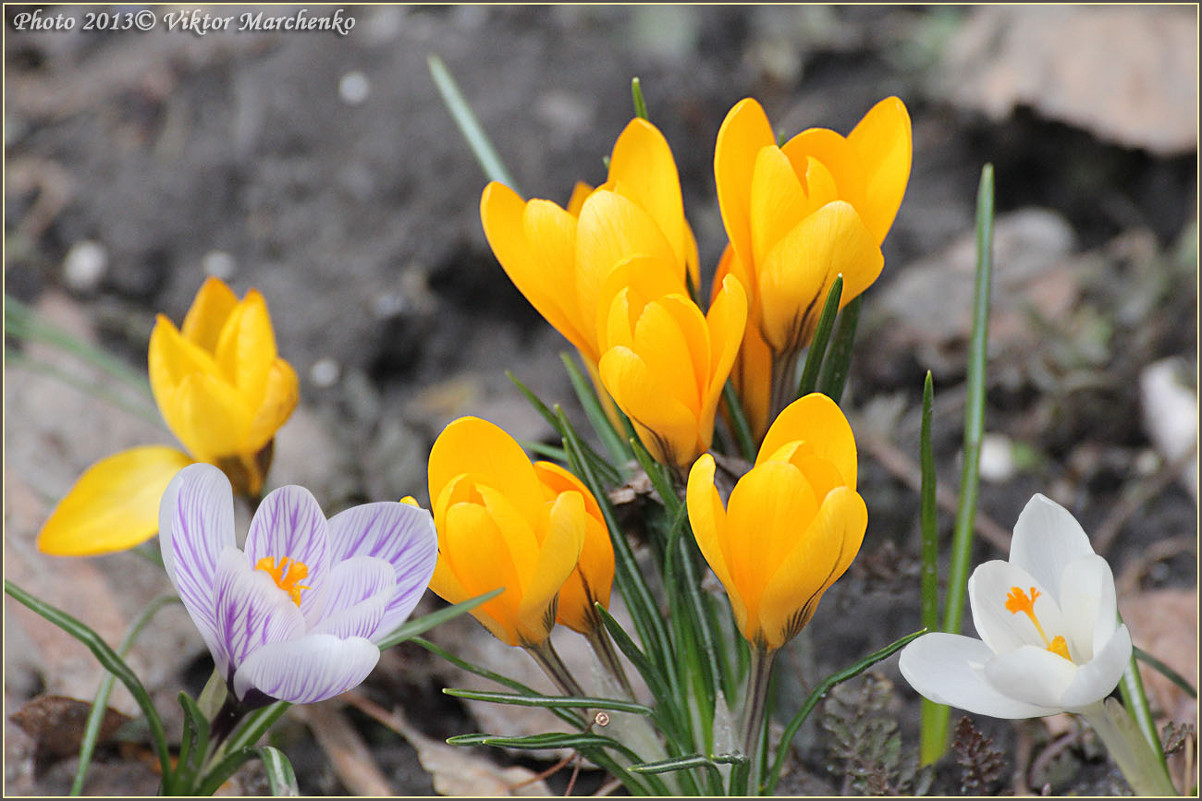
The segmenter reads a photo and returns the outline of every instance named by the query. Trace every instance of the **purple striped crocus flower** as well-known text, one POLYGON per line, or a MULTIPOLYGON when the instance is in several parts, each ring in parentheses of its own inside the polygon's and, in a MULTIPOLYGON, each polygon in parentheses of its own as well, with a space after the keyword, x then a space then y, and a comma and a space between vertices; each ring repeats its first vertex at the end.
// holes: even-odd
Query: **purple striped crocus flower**
POLYGON ((236 547, 232 488, 224 473, 209 464, 199 463, 183 468, 169 484, 160 506, 160 542, 165 568, 234 696, 244 708, 278 700, 309 704, 338 695, 362 683, 379 660, 378 642, 398 627, 408 616, 427 587, 437 559, 437 536, 430 513, 415 506, 390 501, 353 507, 328 520, 310 491, 298 486, 284 486, 266 495, 252 520, 243 550, 236 547))

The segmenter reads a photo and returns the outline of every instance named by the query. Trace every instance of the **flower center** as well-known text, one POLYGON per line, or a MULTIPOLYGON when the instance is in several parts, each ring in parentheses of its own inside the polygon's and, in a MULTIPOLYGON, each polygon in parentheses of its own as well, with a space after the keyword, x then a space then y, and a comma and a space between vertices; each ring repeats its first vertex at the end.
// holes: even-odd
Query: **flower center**
POLYGON ((1022 613, 1026 614, 1035 627, 1044 644, 1046 649, 1071 662, 1065 638, 1059 635, 1049 639, 1038 619, 1034 611, 1034 603, 1041 593, 1034 587, 1030 587, 1030 596, 1017 586, 1013 586, 1005 602, 1005 608, 1013 614, 1022 613))
POLYGON ((289 593, 291 599, 299 608, 301 600, 301 591, 310 587, 298 583, 308 576, 308 567, 302 562, 291 560, 287 557, 282 557, 277 567, 274 557, 263 557, 255 564, 255 569, 264 571, 270 575, 279 588, 289 593))

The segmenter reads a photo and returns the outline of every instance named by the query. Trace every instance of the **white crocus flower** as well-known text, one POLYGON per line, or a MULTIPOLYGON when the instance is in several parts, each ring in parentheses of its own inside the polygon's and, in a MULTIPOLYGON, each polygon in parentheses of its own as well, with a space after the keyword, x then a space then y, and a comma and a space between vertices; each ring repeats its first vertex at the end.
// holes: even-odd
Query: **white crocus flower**
POLYGON ((1133 648, 1129 630, 1118 619, 1113 574, 1107 562, 1093 550, 1082 527, 1067 510, 1039 493, 1034 496, 1020 515, 1014 529, 1009 561, 993 560, 978 566, 967 583, 974 625, 981 639, 936 631, 916 639, 901 652, 899 667, 906 680, 925 698, 970 712, 1005 719, 1022 719, 1071 712, 1081 714, 1101 736, 1135 790, 1142 794, 1176 794, 1137 728, 1116 701, 1105 702, 1129 666, 1133 648))
POLYGON ((1129 662, 1133 646, 1127 627, 1118 622, 1113 574, 1107 562, 1092 551, 1087 535, 1069 512, 1043 495, 1035 494, 1015 524, 1009 562, 994 560, 978 566, 967 582, 974 625, 981 639, 946 633, 932 633, 915 640, 902 651, 899 666, 904 677, 921 694, 935 702, 994 717, 1015 719, 1045 716, 1064 711, 1081 711, 1105 698, 1116 687, 1129 662))

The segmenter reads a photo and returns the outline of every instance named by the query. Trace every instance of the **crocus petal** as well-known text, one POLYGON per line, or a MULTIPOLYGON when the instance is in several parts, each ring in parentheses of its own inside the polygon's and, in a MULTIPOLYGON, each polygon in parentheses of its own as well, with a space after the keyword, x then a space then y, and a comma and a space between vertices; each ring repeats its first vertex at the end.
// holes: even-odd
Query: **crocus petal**
POLYGON ((528 457, 516 441, 496 425, 482 419, 470 416, 461 418, 449 424, 437 438, 431 449, 427 469, 430 498, 436 502, 443 489, 456 477, 466 473, 475 473, 488 477, 491 486, 503 494, 528 519, 534 519, 543 505, 543 494, 528 457))
POLYGON ((806 193, 792 165, 782 151, 776 147, 762 147, 757 157, 752 182, 750 218, 753 257, 756 264, 761 264, 774 244, 780 239, 807 214, 807 198, 806 193))
POLYGON ((1113 635, 1097 653, 1091 661, 1080 667, 1071 684, 1065 689, 1060 701, 1065 709, 1072 711, 1086 707, 1108 696, 1118 684, 1129 664, 1132 651, 1132 644, 1129 631, 1125 625, 1120 625, 1113 635))
POLYGON ((643 208, 659 225, 679 263, 685 264, 689 249, 688 234, 685 226, 683 205, 677 168, 669 146, 662 133, 650 122, 637 117, 628 124, 614 145, 610 160, 608 181, 621 187, 620 191, 643 208))
POLYGON ((293 413, 299 401, 299 380, 292 366, 282 359, 276 358, 267 369, 262 398, 252 417, 246 437, 245 447, 248 452, 255 453, 268 443, 293 413))
POLYGON ((265 300, 258 291, 252 289, 232 312, 221 332, 215 354, 215 361, 224 376, 249 403, 256 405, 264 395, 269 371, 278 354, 271 322, 265 300))
POLYGON ((626 347, 615 347, 604 353, 599 364, 599 371, 604 385, 618 405, 634 424, 644 445, 659 462, 666 464, 687 464, 696 456, 699 430, 698 421, 694 411, 667 392, 639 354, 626 347))
POLYGON ((158 531, 160 502, 165 490, 178 471, 193 462, 188 456, 176 449, 162 446, 146 446, 125 451, 106 458, 88 468, 58 504, 37 536, 37 547, 44 553, 61 556, 95 555, 129 548, 148 540, 158 531))
POLYGON ((148 347, 148 371, 152 392, 159 408, 164 410, 173 404, 174 393, 185 376, 194 373, 212 373, 217 369, 211 352, 185 338, 166 315, 158 314, 151 334, 148 347))
POLYGON ((1061 574, 1069 563, 1082 556, 1093 553, 1088 537, 1079 523, 1065 508, 1037 492, 1025 506, 1014 527, 1009 562, 1021 567, 1038 579, 1040 585, 1059 597, 1061 574))
MULTIPOLYGON (((712 456, 707 453, 697 459, 690 470, 686 494, 686 500, 690 524, 700 551, 721 583, 727 588, 733 603, 738 589, 731 577, 729 565, 729 556, 726 551, 726 511, 714 483, 716 465, 712 456)), ((739 608, 744 606, 740 595, 739 608)))
POLYGON ((1040 706, 1062 710, 1062 697, 1073 682, 1078 672, 1077 666, 1058 655, 1041 647, 1026 645, 1016 650, 997 655, 985 664, 985 675, 990 684, 1001 693, 1016 700, 1040 706))
POLYGON ((1029 595, 1032 587, 1039 593, 1032 608, 1048 639, 1068 633, 1064 617, 1054 598, 1025 570, 1007 562, 992 560, 977 567, 969 578, 968 591, 974 623, 978 634, 995 652, 1002 653, 1012 651, 1027 645, 1038 647, 1046 647, 1034 624, 1026 613, 1009 611, 1006 607, 1007 599, 1014 587, 1029 595))
POLYGON ((815 170, 814 186, 806 188, 819 199, 829 191, 829 183, 832 178, 837 186, 838 198, 848 202, 858 210, 864 205, 867 176, 858 153, 843 136, 834 131, 824 128, 811 128, 797 134, 781 147, 797 174, 808 177, 816 162, 822 165, 822 170, 815 170))
POLYGON ((522 578, 514 568, 514 560, 510 546, 485 509, 480 504, 456 503, 447 510, 444 525, 440 525, 440 557, 430 584, 431 590, 449 602, 456 603, 502 587, 506 590, 492 599, 472 609, 471 613, 497 637, 511 646, 518 644, 514 625, 523 590, 522 578), (462 596, 451 594, 459 590, 464 591, 462 596))
POLYGON ((1087 662, 1110 641, 1118 625, 1116 595, 1112 571, 1105 559, 1097 554, 1088 554, 1072 561, 1062 573, 1059 602, 1068 630, 1065 635, 1073 647, 1073 658, 1079 662, 1087 662))
POLYGON ((208 277, 198 292, 185 318, 180 330, 183 337, 208 353, 215 353, 222 329, 226 321, 238 304, 238 298, 226 283, 215 277, 208 277))
POLYGON ((898 97, 889 97, 878 102, 848 135, 847 140, 859 154, 868 175, 864 202, 860 208, 861 215, 878 242, 883 241, 891 226, 902 201, 910 175, 912 154, 911 123, 906 107, 898 97))
POLYGON ((217 623, 215 599, 216 576, 219 558, 225 549, 235 547, 233 496, 229 481, 220 470, 208 464, 194 464, 180 470, 168 485, 162 497, 159 520, 160 546, 165 569, 186 608, 208 643, 216 635, 217 623))
POLYGON ((986 681, 983 674, 983 666, 995 656, 991 649, 980 640, 960 635, 941 633, 929 633, 913 641, 902 650, 898 666, 904 677, 917 692, 934 702, 951 706, 976 714, 1006 719, 1022 719, 1049 715, 1058 712, 1058 708, 1041 706, 1017 700, 1001 693, 986 681))
POLYGON ((559 590, 574 570, 579 559, 585 537, 585 515, 583 497, 577 492, 563 492, 550 507, 549 519, 536 566, 527 578, 518 612, 518 635, 523 644, 538 644, 545 640, 555 622, 554 605, 559 590))
POLYGON ((335 562, 325 583, 325 603, 318 623, 309 630, 314 633, 328 633, 343 637, 357 636, 371 639, 379 631, 385 608, 393 593, 395 578, 392 566, 385 560, 368 556, 358 556, 335 562))
POLYGON ((159 404, 164 418, 175 435, 199 461, 215 462, 221 457, 242 453, 251 425, 253 412, 237 389, 215 374, 198 372, 186 375, 179 384, 172 405, 159 404))
POLYGON ((368 676, 379 660, 380 650, 367 639, 359 638, 342 639, 328 634, 312 634, 294 640, 267 645, 257 650, 238 668, 233 681, 233 689, 236 696, 243 699, 252 688, 272 698, 298 704, 314 703, 339 695, 359 685, 368 676))
POLYGON ((765 435, 756 460, 757 465, 768 458, 788 441, 801 440, 813 448, 813 453, 834 465, 846 486, 855 491, 857 478, 857 453, 854 435, 846 417, 835 402, 822 393, 811 393, 789 404, 775 419, 765 435))
POLYGON ((323 607, 324 584, 330 568, 329 540, 327 522, 319 504, 307 489, 292 484, 272 491, 262 501, 252 520, 245 544, 245 550, 250 566, 257 567, 261 559, 270 558, 277 567, 283 558, 304 564, 308 570, 308 576, 300 582, 312 589, 301 591, 300 610, 312 625, 323 607))
POLYGON ((409 504, 380 502, 360 505, 340 513, 329 520, 328 527, 332 560, 338 561, 360 556, 380 557, 392 566, 395 579, 395 588, 378 631, 383 635, 389 633, 407 619, 429 584, 438 555, 437 535, 430 512, 409 504))
POLYGON ((217 640, 220 650, 213 654, 218 670, 228 679, 232 670, 241 665, 248 656, 263 645, 295 639, 305 632, 305 619, 287 593, 280 589, 270 575, 249 565, 244 554, 231 545, 221 552, 216 570, 214 594, 217 640))
POLYGON ((775 145, 774 135, 762 106, 753 98, 746 98, 738 103, 729 111, 720 128, 715 147, 714 166, 718 199, 722 218, 732 247, 740 259, 750 268, 755 264, 752 251, 751 215, 752 180, 759 149, 775 145))

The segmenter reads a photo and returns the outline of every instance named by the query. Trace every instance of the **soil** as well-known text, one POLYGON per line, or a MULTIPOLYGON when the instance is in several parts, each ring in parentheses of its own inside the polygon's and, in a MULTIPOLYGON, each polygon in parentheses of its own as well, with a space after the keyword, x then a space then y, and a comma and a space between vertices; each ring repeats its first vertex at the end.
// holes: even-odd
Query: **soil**
MULTIPOLYGON (((782 722, 818 680, 919 627, 918 430, 924 374, 935 375, 934 449, 939 481, 955 495, 961 460, 971 245, 978 179, 986 162, 995 168, 998 238, 986 416, 996 458, 982 482, 978 512, 1005 534, 1032 493, 1044 492, 1074 511, 1118 576, 1121 605, 1177 592, 1197 601, 1197 477, 1177 479, 1197 456, 1168 451, 1152 429, 1171 411, 1154 405, 1142 382, 1153 363, 1179 358, 1182 392, 1197 394, 1197 146, 1143 133, 1136 118, 1086 119, 1046 100, 1062 90, 1099 105, 1122 86, 1100 86, 1070 69, 1099 52, 1135 74, 1151 63, 1134 50, 1109 54, 1104 37, 1056 55, 1030 92, 999 101, 999 74, 1019 77, 1034 63, 1010 62, 1006 46, 1038 8, 1007 16, 986 7, 862 6, 347 6, 350 34, 167 30, 163 5, 154 31, 81 31, 85 13, 134 7, 43 7, 77 22, 73 31, 16 31, 17 15, 34 7, 6 6, 5 294, 141 372, 155 313, 180 321, 205 275, 220 275, 240 293, 257 286, 269 303, 280 350, 302 376, 302 408, 280 434, 271 482, 309 485, 327 510, 414 493, 425 504, 425 453, 444 424, 467 413, 491 419, 519 439, 554 443, 554 434, 508 381, 506 370, 584 423, 558 355, 568 347, 507 280, 484 240, 477 203, 486 178, 434 86, 427 58, 442 58, 524 195, 566 202, 575 181, 602 182, 605 156, 632 113, 630 78, 638 76, 653 119, 672 145, 705 273, 726 245, 712 180, 713 140, 727 110, 742 97, 756 96, 780 131, 822 126, 846 133, 879 98, 903 97, 914 123, 913 171, 905 201, 884 247, 886 268, 867 296, 845 406, 861 444, 860 489, 871 513, 868 537, 855 566, 832 590, 777 677, 782 722), (954 59, 989 24, 996 33, 965 67, 954 59)), ((5 575, 51 588, 115 642, 140 604, 167 585, 155 576, 130 589, 127 576, 154 569, 129 555, 75 561, 48 559, 32 547, 39 525, 85 467, 108 452, 170 436, 37 369, 41 364, 81 372, 89 386, 112 386, 60 352, 12 337, 6 324, 5 575)), ((480 730, 479 711, 440 692, 463 678, 416 645, 401 645, 359 692, 362 697, 403 712, 419 734, 405 738, 354 707, 335 706, 367 753, 347 762, 312 737, 312 725, 288 716, 275 736, 296 765, 302 795, 361 793, 432 794, 437 784, 411 743, 480 730)), ((971 719, 1003 754, 1003 768, 973 792, 950 756, 926 779, 914 770, 920 702, 889 659, 848 687, 881 702, 864 714, 894 721, 900 751, 881 768, 889 792, 1114 794, 1127 788, 1090 736, 1062 724, 971 719)), ((59 794, 68 791, 76 759, 38 750, 39 738, 10 721, 29 699, 51 691, 89 700, 101 673, 6 603, 6 779, 8 794, 59 794)), ((834 745, 839 712, 827 704, 802 730, 781 794, 865 793, 834 745)), ((173 708, 179 688, 197 694, 210 666, 183 614, 151 629, 159 644, 134 648, 160 706, 173 708)), ((88 794, 153 794, 158 783, 135 737, 98 753, 88 794)), ((1197 614, 1164 636, 1186 644, 1167 660, 1197 684, 1197 614)), ((1123 29, 1195 23, 1196 8, 1131 8, 1123 29)), ((1146 82, 1150 94, 1184 91, 1195 107, 1175 110, 1196 121, 1196 61, 1186 71, 1146 82)), ((1196 724, 1196 703, 1165 694, 1159 723, 1196 724)), ((551 764, 506 752, 472 749, 472 758, 541 772, 551 764)), ((978 535, 973 562, 1005 557, 1005 544, 978 535)), ((439 642, 460 654, 486 633, 469 627, 439 642)), ((584 769, 572 793, 598 791, 605 777, 584 769)), ((545 780, 551 792, 564 793, 573 771, 565 767, 545 780)), ((266 792, 252 771, 234 791, 266 792)), ((942 510, 939 530, 946 546, 954 513, 942 510)), ((265 8, 207 7, 215 16, 265 8)), ((1146 119, 1162 135, 1176 120, 1146 119)), ((136 709, 118 694, 112 703, 131 716, 136 709)), ((1085 32, 1089 7, 1072 24, 1085 32)))

